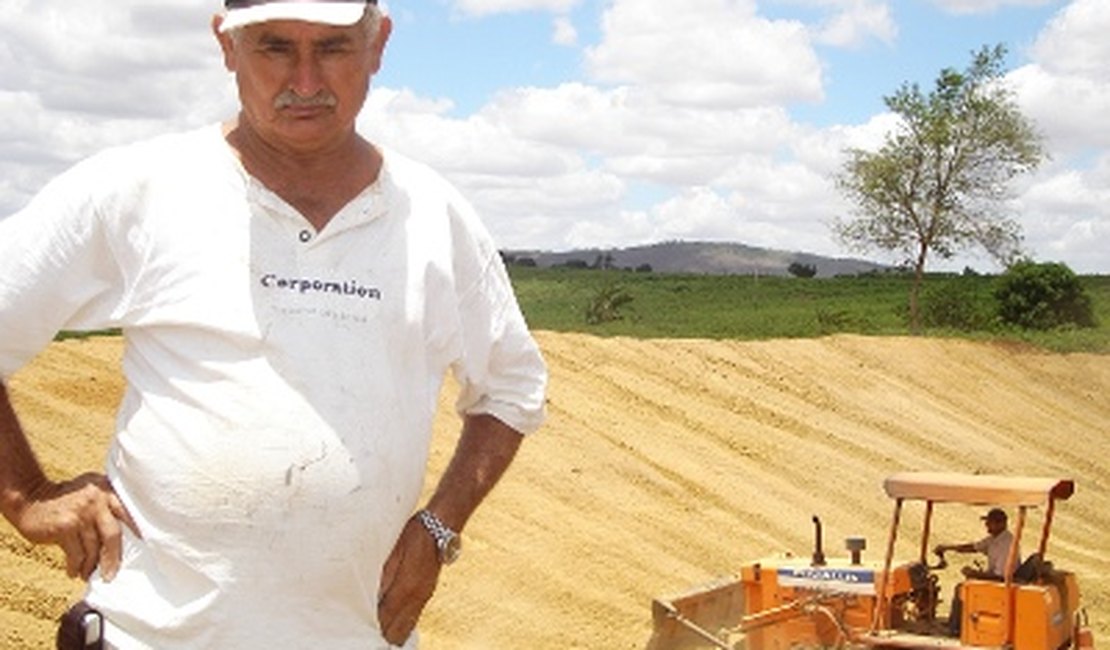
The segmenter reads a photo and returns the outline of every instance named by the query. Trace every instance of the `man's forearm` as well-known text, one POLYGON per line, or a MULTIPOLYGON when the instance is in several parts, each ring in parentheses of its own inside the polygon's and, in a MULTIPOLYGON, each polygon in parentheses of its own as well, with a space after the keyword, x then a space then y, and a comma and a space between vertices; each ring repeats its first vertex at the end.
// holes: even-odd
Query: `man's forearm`
POLYGON ((465 416, 462 433, 454 454, 427 506, 433 512, 447 525, 457 531, 461 531, 473 513, 497 483, 513 460, 522 441, 522 435, 493 416, 484 414, 465 416))
POLYGON ((47 483, 47 479, 24 433, 13 408, 5 385, 0 380, 0 514, 14 524, 18 512, 22 509, 31 493, 37 487, 47 483))
POLYGON ((961 544, 944 544, 938 545, 937 550, 944 552, 950 552, 948 551, 963 553, 971 553, 976 551, 974 543, 963 543, 961 544))

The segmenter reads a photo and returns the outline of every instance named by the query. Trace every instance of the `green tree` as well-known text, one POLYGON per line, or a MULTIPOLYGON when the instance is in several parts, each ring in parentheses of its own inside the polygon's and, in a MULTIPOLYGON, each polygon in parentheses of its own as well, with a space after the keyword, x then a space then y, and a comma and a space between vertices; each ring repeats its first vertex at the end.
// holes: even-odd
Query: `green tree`
POLYGON ((840 241, 859 250, 878 249, 902 255, 902 262, 914 270, 909 309, 911 329, 920 331, 919 295, 929 255, 950 258, 959 251, 978 246, 1006 265, 1019 257, 1021 242, 1020 226, 1004 211, 1009 180, 1038 166, 1045 156, 1040 137, 1031 121, 1023 116, 1002 80, 1005 47, 982 47, 964 73, 949 68, 941 71, 931 92, 924 94, 916 84, 905 83, 883 102, 899 119, 899 124, 877 152, 852 148, 836 182, 840 191, 852 202, 854 217, 838 219, 832 226, 840 241))

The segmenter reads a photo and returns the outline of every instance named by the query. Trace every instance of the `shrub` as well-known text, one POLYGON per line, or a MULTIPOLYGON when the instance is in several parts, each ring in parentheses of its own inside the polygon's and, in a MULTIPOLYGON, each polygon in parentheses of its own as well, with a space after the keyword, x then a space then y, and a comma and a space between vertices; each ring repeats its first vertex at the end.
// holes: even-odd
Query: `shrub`
POLYGON ((971 277, 952 279, 940 285, 928 286, 921 296, 921 314, 923 324, 927 327, 946 328, 966 332, 990 329, 997 308, 993 298, 985 288, 984 284, 971 277))
POLYGON ((788 267, 788 271, 792 276, 802 278, 811 278, 817 275, 817 267, 814 265, 809 265, 798 262, 792 262, 788 267))
POLYGON ((1000 279, 994 295, 999 304, 999 317, 1003 323, 1034 330, 1046 330, 1069 325, 1081 327, 1092 327, 1096 325, 1091 301, 1079 279, 1067 266, 1061 263, 1037 263, 1025 261, 1013 265, 1000 279))
POLYGON ((622 319, 623 315, 621 311, 623 307, 632 301, 633 297, 619 285, 609 285, 601 289, 590 301, 585 310, 585 320, 587 324, 594 325, 622 319))
POLYGON ((815 318, 817 323, 818 329, 821 333, 826 334, 842 331, 848 328, 853 321, 848 311, 843 310, 822 308, 819 307, 815 313, 815 318))

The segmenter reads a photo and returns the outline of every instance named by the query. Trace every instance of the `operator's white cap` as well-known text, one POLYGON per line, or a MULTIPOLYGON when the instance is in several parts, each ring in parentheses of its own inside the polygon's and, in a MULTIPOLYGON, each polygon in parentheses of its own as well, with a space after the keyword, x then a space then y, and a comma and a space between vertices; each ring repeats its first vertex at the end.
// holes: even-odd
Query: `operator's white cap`
POLYGON ((251 24, 274 20, 294 20, 340 26, 353 25, 361 19, 368 4, 376 5, 378 0, 287 0, 279 1, 257 0, 224 0, 226 13, 219 31, 224 32, 251 24))

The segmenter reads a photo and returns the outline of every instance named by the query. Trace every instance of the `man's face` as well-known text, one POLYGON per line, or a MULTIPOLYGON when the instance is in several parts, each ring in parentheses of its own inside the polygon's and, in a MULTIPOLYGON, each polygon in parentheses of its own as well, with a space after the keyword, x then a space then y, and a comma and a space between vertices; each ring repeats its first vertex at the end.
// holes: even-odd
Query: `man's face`
POLYGON ((1006 529, 1006 520, 999 518, 989 518, 985 520, 985 525, 988 532, 991 536, 996 536, 1006 529))
POLYGON ((323 149, 353 134, 355 120, 365 100, 371 76, 378 71, 390 27, 388 18, 383 18, 377 33, 371 34, 365 25, 333 26, 297 21, 272 21, 245 26, 233 34, 220 34, 218 17, 214 23, 227 68, 236 75, 244 121, 273 147, 304 153, 323 149))

